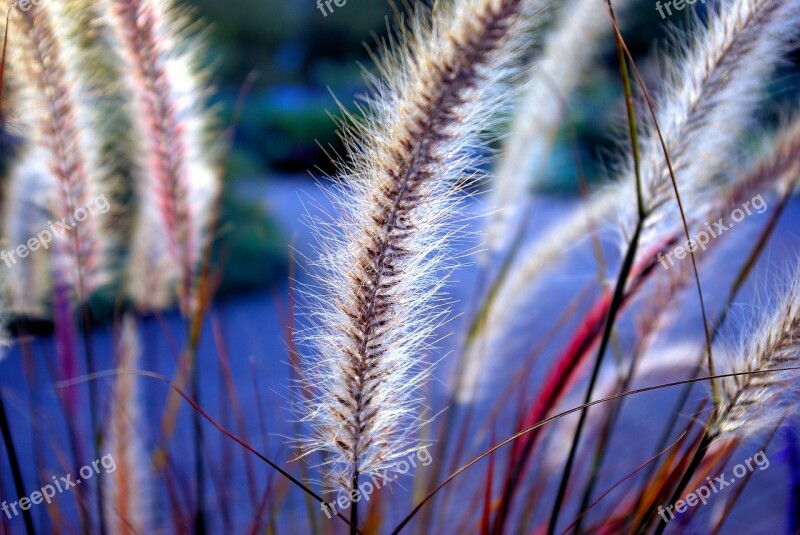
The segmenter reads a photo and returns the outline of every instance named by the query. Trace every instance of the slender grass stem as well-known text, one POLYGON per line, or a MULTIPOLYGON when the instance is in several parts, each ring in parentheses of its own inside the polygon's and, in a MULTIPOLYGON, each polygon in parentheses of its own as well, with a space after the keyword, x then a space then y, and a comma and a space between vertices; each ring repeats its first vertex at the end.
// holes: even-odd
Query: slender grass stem
MULTIPOLYGON (((628 248, 614 291, 606 323, 595 363, 586 393, 584 404, 590 404, 613 330, 614 325, 624 297, 626 284, 634 263, 644 221, 640 219, 628 248)), ((581 413, 570 448, 570 450, 553 507, 548 528, 548 535, 553 535, 557 525, 560 510, 563 504, 579 444, 587 418, 588 410, 584 409, 581 413)))
MULTIPOLYGON (((95 459, 100 459, 102 455, 101 450, 103 442, 103 436, 99 424, 98 410, 100 397, 96 383, 91 382, 87 385, 89 396, 89 408, 92 445, 95 459)), ((88 373, 92 374, 98 372, 91 339, 91 311, 88 303, 83 303, 81 307, 82 311, 82 335, 88 373)), ((104 519, 104 499, 102 489, 102 473, 97 473, 97 482, 96 503, 98 514, 98 531, 100 535, 105 535, 106 531, 104 519)))
MULTIPOLYGON (((358 519, 358 500, 352 500, 351 510, 350 525, 350 535, 357 535, 358 519)), ((352 492, 358 492, 358 488, 359 474, 357 470, 353 473, 352 484, 352 492)))
MULTIPOLYGON (((641 172, 638 133, 630 78, 624 48, 624 42, 621 35, 611 1, 607 0, 610 15, 614 26, 621 76, 624 87, 629 131, 636 185, 638 220, 617 280, 597 357, 587 390, 584 403, 591 402, 604 359, 612 334, 617 315, 624 298, 627 281, 634 264, 641 235, 647 214, 645 208, 641 172)), ((565 496, 580 441, 588 414, 588 410, 583 410, 580 415, 553 507, 548 528, 548 535, 553 535, 557 526, 559 515, 565 496)))
MULTIPOLYGON (((654 105, 645 85, 644 80, 627 46, 622 38, 610 0, 606 0, 612 15, 618 46, 620 50, 630 61, 634 73, 653 121, 654 127, 661 145, 678 207, 682 224, 687 242, 691 241, 688 224, 681 196, 678 187, 675 173, 669 151, 657 119, 654 105)), ((698 271, 695 252, 690 249, 689 253, 692 263, 693 272, 698 295, 703 325, 706 348, 707 366, 711 375, 716 374, 713 358, 712 342, 703 293, 698 271)), ((714 406, 718 406, 721 398, 716 383, 712 382, 711 387, 714 406)))
MULTIPOLYGON (((28 410, 31 415, 35 414, 41 405, 40 388, 35 355, 32 350, 25 322, 27 318, 20 322, 19 336, 20 340, 20 348, 23 364, 24 375, 26 380, 26 388, 28 392, 28 410)), ((34 424, 31 429, 32 447, 32 453, 36 467, 45 466, 42 444, 40 438, 38 425, 34 424)), ((47 530, 48 515, 41 510, 38 519, 43 530, 47 530)), ((34 485, 37 489, 43 487, 41 477, 37 470, 35 474, 34 485)))
MULTIPOLYGON (((19 497, 24 497, 28 495, 25 489, 21 468, 13 440, 11 429, 8 419, 1 385, 0 388, 0 430, 8 458, 15 489, 19 497)), ((31 511, 29 510, 21 510, 26 531, 28 535, 32 535, 36 533, 33 522, 31 511)))
MULTIPOLYGON (((202 423, 199 415, 195 412, 192 413, 193 429, 193 438, 195 482, 197 489, 197 508, 195 515, 194 531, 195 535, 204 535, 207 531, 204 502, 205 498, 205 475, 203 463, 203 436, 202 423)), ((191 393, 194 400, 201 405, 201 395, 199 371, 199 366, 196 365, 196 347, 191 347, 190 351, 191 371, 191 393)))
MULTIPOLYGON (((692 477, 701 464, 707 452, 715 437, 706 432, 703 437, 694 453, 690 462, 685 472, 668 502, 669 504, 676 503, 691 480, 692 477)), ((667 527, 667 522, 659 522, 654 532, 654 535, 661 535, 667 527)), ((646 524, 644 524, 640 527, 644 528, 646 524)), ((655 515, 651 514, 650 518, 655 515)))

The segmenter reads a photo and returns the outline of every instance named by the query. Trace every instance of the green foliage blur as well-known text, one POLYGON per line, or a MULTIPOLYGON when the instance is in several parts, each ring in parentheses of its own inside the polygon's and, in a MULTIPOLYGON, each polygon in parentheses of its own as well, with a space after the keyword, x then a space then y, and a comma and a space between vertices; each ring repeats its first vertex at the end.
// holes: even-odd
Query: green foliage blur
MULTIPOLYGON (((236 100, 245 80, 253 73, 257 76, 244 101, 243 112, 238 123, 228 171, 229 182, 280 179, 307 180, 309 171, 318 176, 335 171, 326 154, 343 154, 330 113, 337 115, 337 100, 350 108, 364 88, 361 69, 373 66, 367 49, 387 33, 387 23, 395 15, 391 4, 419 4, 422 0, 346 0, 340 8, 331 2, 332 11, 318 8, 317 0, 186 0, 199 18, 209 25, 209 59, 217 86, 215 97, 224 125, 232 124, 236 100)), ((563 127, 555 144, 540 188, 548 192, 575 195, 582 179, 590 183, 605 180, 607 167, 627 142, 623 126, 624 110, 615 43, 610 35, 567 113, 563 127)), ((696 15, 703 19, 706 8, 700 4, 664 22, 650 2, 642 0, 620 13, 625 39, 652 89, 660 85, 662 65, 652 58, 670 49, 669 40, 682 34, 678 29, 696 15)), ((250 240, 280 237, 265 220, 259 233, 231 233, 231 257, 248 256, 260 248, 250 240)), ((787 87, 796 87, 797 69, 795 64, 784 69, 771 93, 777 97, 772 110, 781 110, 787 87)), ((242 281, 232 281, 237 289, 258 278, 255 274, 242 274, 242 281)), ((280 249, 267 242, 260 244, 266 253, 280 249)), ((532 42, 531 53, 535 55, 538 44, 532 42)), ((275 258, 276 265, 286 259, 275 258)))
POLYGON ((253 191, 252 183, 261 184, 267 196, 269 182, 275 180, 309 180, 309 170, 317 174, 333 171, 332 165, 321 146, 341 151, 334 121, 329 114, 336 113, 336 98, 349 105, 363 88, 360 64, 369 64, 369 57, 363 42, 372 40, 371 33, 385 28, 385 19, 392 14, 389 3, 381 0, 348 0, 346 5, 325 16, 317 8, 314 0, 231 0, 193 0, 185 3, 207 28, 208 59, 215 87, 212 103, 223 127, 236 126, 226 173, 226 192, 223 199, 220 229, 214 258, 223 275, 220 294, 243 293, 261 286, 279 284, 287 278, 288 238, 271 219, 263 199, 241 198, 234 193, 240 184, 248 182, 248 191, 253 191), (241 92, 244 96, 238 116, 236 111, 241 92), (254 81, 245 87, 248 77, 254 81))
POLYGON ((254 73, 257 77, 244 102, 244 112, 238 126, 229 175, 234 178, 261 176, 265 174, 302 175, 318 167, 326 171, 331 169, 331 164, 317 144, 338 146, 334 123, 327 113, 336 111, 336 98, 349 105, 356 94, 364 90, 359 64, 369 65, 370 60, 363 42, 373 43, 373 33, 384 34, 385 20, 393 14, 389 2, 382 0, 347 0, 346 4, 325 15, 316 6, 315 0, 239 0, 223 2, 216 0, 191 0, 198 16, 210 26, 210 58, 217 85, 217 98, 223 109, 223 120, 231 120, 237 95, 249 74, 254 73))

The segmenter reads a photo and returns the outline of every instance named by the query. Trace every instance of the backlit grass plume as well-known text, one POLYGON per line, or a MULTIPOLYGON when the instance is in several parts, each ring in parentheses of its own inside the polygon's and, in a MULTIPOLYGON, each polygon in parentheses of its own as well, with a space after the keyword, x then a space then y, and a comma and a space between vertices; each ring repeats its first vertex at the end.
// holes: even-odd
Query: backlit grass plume
MULTIPOLYGON (((657 96, 656 115, 691 225, 693 215, 702 216, 714 205, 713 179, 732 174, 729 164, 735 160, 737 144, 744 130, 752 121, 753 111, 762 97, 762 89, 773 69, 787 51, 800 21, 800 4, 783 0, 737 0, 712 13, 707 28, 696 28, 688 42, 681 45, 679 53, 667 71, 665 88, 657 96)), ((554 226, 523 255, 501 293, 504 304, 497 309, 506 318, 518 308, 511 306, 549 266, 564 256, 564 252, 581 237, 591 235, 592 225, 607 226, 614 215, 623 219, 625 232, 629 232, 636 210, 634 171, 632 163, 620 169, 616 183, 563 221, 554 226)), ((670 234, 680 223, 668 167, 659 137, 647 115, 643 113, 639 121, 647 124, 641 134, 641 169, 647 233, 641 250, 648 251, 647 242, 657 241, 665 229, 670 234)))
MULTIPOLYGON (((763 88, 774 68, 793 44, 800 21, 800 3, 784 0, 737 0, 712 9, 707 29, 699 27, 689 34, 690 44, 671 60, 665 75, 665 90, 661 92, 656 111, 656 118, 669 153, 680 191, 689 212, 700 210, 712 199, 711 181, 727 170, 737 152, 737 144, 746 128, 753 123, 753 111, 763 99, 763 88)), ((665 219, 669 226, 678 223, 676 202, 663 147, 652 122, 645 120, 641 136, 641 167, 649 224, 654 225, 665 219), (672 208, 672 217, 662 207, 667 204, 672 208)), ((622 177, 634 177, 633 167, 629 165, 622 173, 622 177)))
MULTIPOLYGON (((92 130, 86 126, 91 122, 89 109, 81 104, 74 66, 67 51, 50 7, 42 2, 26 10, 13 10, 12 21, 19 28, 18 37, 13 40, 13 71, 30 82, 23 102, 32 132, 29 137, 32 146, 42 148, 48 170, 54 180, 50 198, 42 199, 54 221, 64 223, 72 227, 69 231, 53 233, 53 268, 62 283, 73 289, 80 300, 85 300, 108 278, 107 263, 105 252, 108 241, 101 220, 92 216, 79 221, 85 210, 103 192, 99 180, 101 164, 97 157, 97 141, 92 130)), ((42 221, 38 224, 44 229, 50 226, 50 221, 42 221)), ((20 165, 27 165, 23 159, 20 165)))
POLYGON ((107 506, 110 510, 106 515, 111 534, 132 535, 148 532, 149 519, 147 501, 151 495, 147 487, 147 474, 151 462, 144 449, 144 441, 142 435, 139 390, 139 376, 131 372, 139 369, 141 351, 135 317, 129 315, 122 318, 117 367, 120 372, 116 379, 107 426, 108 432, 108 451, 115 461, 116 469, 109 477, 103 480, 103 490, 107 506))
POLYGON ((137 179, 140 210, 134 229, 129 276, 129 290, 137 305, 145 309, 159 308, 171 300, 176 284, 183 309, 187 311, 193 277, 202 245, 202 237, 212 199, 219 188, 218 177, 212 165, 212 154, 206 140, 207 116, 203 109, 205 97, 196 60, 198 41, 185 36, 187 23, 172 2, 165 0, 106 0, 121 56, 125 61, 126 85, 132 92, 131 119, 140 141, 134 148, 138 166, 137 179))
POLYGON ((506 92, 502 83, 519 51, 522 31, 542 10, 544 2, 515 0, 462 0, 450 8, 439 2, 431 13, 423 9, 397 31, 397 37, 384 47, 379 65, 383 80, 373 80, 373 93, 364 109, 365 119, 351 118, 343 133, 349 152, 349 162, 342 167, 339 200, 341 225, 321 238, 321 291, 310 288, 310 337, 316 345, 316 355, 306 360, 307 386, 316 396, 305 416, 312 430, 304 451, 325 453, 330 483, 344 489, 355 488, 359 476, 390 466, 392 461, 416 447, 412 437, 421 417, 418 389, 430 374, 424 357, 431 335, 448 312, 435 293, 443 286, 449 236, 445 223, 457 213, 453 198, 456 180, 473 171, 475 159, 470 153, 506 92))
MULTIPOLYGON (((574 0, 562 4, 556 25, 545 35, 542 53, 535 60, 519 108, 515 113, 506 144, 498 160, 491 196, 493 213, 487 230, 490 250, 496 251, 513 236, 533 187, 541 181, 546 171, 555 140, 575 91, 596 55, 602 51, 601 39, 611 35, 612 25, 605 2, 594 0, 574 0)), ((619 12, 630 0, 618 0, 613 4, 619 12)))
MULTIPOLYGON (((92 0, 60 0, 52 3, 54 15, 63 27, 64 41, 72 61, 76 66, 81 101, 92 110, 92 124, 88 125, 97 135, 99 157, 102 162, 101 181, 112 208, 110 212, 104 215, 107 230, 113 237, 114 245, 120 248, 112 253, 122 253, 129 243, 135 203, 127 202, 135 190, 131 179, 134 157, 131 148, 137 146, 138 133, 133 131, 130 118, 127 114, 129 95, 121 74, 125 66, 113 49, 113 38, 103 13, 105 3, 92 0)), ((121 267, 119 261, 111 267, 117 276, 121 267)), ((119 259, 124 260, 124 254, 116 254, 119 259)))

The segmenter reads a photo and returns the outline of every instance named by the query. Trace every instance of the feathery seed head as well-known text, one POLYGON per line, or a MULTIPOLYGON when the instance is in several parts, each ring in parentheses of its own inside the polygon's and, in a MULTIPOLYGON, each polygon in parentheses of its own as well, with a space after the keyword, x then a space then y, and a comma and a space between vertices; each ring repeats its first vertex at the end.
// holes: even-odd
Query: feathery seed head
POLYGON ((535 17, 545 2, 515 0, 465 0, 448 7, 438 3, 432 12, 417 12, 383 48, 380 69, 384 81, 373 80, 373 96, 367 100, 362 121, 349 116, 342 135, 348 145, 349 161, 341 168, 338 204, 344 222, 320 236, 319 287, 307 288, 310 326, 304 336, 315 344, 316 355, 307 361, 308 388, 318 396, 303 417, 312 425, 311 436, 302 441, 306 453, 320 451, 330 454, 326 469, 329 483, 350 489, 354 478, 390 466, 393 460, 414 449, 413 434, 420 421, 418 391, 430 373, 422 357, 429 348, 429 339, 448 312, 436 293, 444 284, 443 268, 447 263, 448 222, 455 214, 455 185, 465 174, 474 172, 475 159, 471 151, 505 94, 500 83, 518 54, 524 24, 535 17))
MULTIPOLYGON (((793 395, 800 372, 792 370, 738 376, 720 380, 723 398, 711 427, 713 435, 749 434, 776 424, 796 404, 797 398, 793 395)), ((753 337, 744 343, 733 369, 735 373, 762 372, 800 366, 800 271, 798 271, 773 313, 769 314, 753 332, 753 337)))
MULTIPOLYGON (((762 91, 768 77, 790 48, 800 26, 800 3, 784 0, 737 0, 711 9, 707 28, 695 19, 690 36, 692 46, 678 46, 679 53, 668 60, 665 88, 657 100, 656 115, 672 164, 688 218, 695 214, 704 214, 714 197, 713 180, 726 174, 735 158, 737 144, 746 128, 753 122, 753 111, 763 96, 762 91)), ((670 227, 679 222, 673 187, 661 142, 649 117, 639 123, 644 124, 641 139, 641 167, 649 229, 657 233, 659 224, 664 221, 670 227)), ((633 167, 629 164, 621 176, 628 177, 632 196, 633 167)))
POLYGON ((71 231, 53 235, 54 268, 62 280, 83 300, 108 279, 106 251, 109 244, 102 224, 95 216, 76 223, 74 217, 77 209, 86 206, 102 192, 98 179, 99 162, 96 158, 97 141, 87 126, 90 122, 88 109, 80 104, 80 90, 74 65, 69 59, 56 14, 47 4, 33 5, 29 11, 13 10, 20 29, 11 48, 12 73, 20 77, 24 71, 32 86, 23 105, 31 111, 25 118, 33 128, 29 137, 32 145, 45 149, 48 169, 56 185, 48 207, 53 220, 74 222, 71 231))
POLYGON ((129 291, 140 308, 151 309, 162 307, 177 283, 183 309, 191 297, 191 283, 199 257, 212 200, 219 190, 219 179, 212 163, 214 152, 206 142, 208 118, 204 109, 206 96, 198 66, 198 39, 185 35, 188 24, 170 0, 106 0, 120 55, 125 61, 128 87, 132 88, 133 103, 129 112, 140 142, 134 146, 140 209, 134 231, 129 278, 129 291), (155 224, 167 232, 154 232, 155 224))

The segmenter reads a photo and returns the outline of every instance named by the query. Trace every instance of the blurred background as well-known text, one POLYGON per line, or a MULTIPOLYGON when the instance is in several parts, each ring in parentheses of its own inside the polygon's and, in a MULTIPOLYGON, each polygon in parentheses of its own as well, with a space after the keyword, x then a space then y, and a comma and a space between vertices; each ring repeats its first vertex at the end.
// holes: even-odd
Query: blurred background
MULTIPOLYGON (((233 254, 226 270, 223 293, 272 284, 285 275, 286 245, 300 220, 293 188, 307 189, 306 184, 335 171, 330 155, 343 154, 336 133, 337 100, 351 111, 358 95, 366 92, 361 70, 373 68, 367 48, 373 48, 377 36, 384 36, 393 10, 388 0, 352 0, 324 15, 313 0, 294 1, 272 0, 193 0, 185 2, 208 26, 208 60, 216 86, 213 99, 224 127, 232 125, 239 95, 245 93, 226 175, 236 210, 231 210, 233 254), (260 215, 267 219, 259 225, 247 219, 260 215), (252 203, 255 196, 266 203, 252 203)), ((568 112, 540 186, 544 193, 565 196, 578 194, 580 177, 591 184, 605 179, 605 164, 617 155, 616 139, 624 119, 616 53, 608 39, 598 61, 587 77, 568 112)), ((663 21, 651 1, 636 1, 620 18, 630 50, 641 61, 640 67, 656 88, 663 65, 651 60, 655 53, 668 51, 667 37, 693 13, 703 17, 706 7, 699 3, 663 21)), ((772 89, 772 104, 762 109, 765 120, 772 120, 793 96, 798 80, 796 63, 784 66, 772 89)), ((535 55, 536 43, 531 43, 531 53, 535 55)))

